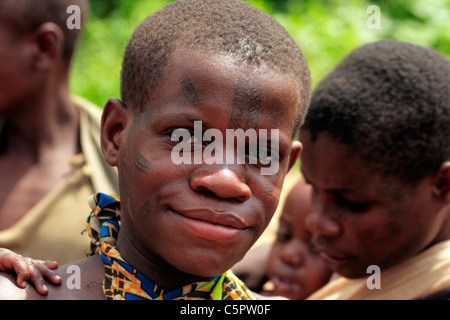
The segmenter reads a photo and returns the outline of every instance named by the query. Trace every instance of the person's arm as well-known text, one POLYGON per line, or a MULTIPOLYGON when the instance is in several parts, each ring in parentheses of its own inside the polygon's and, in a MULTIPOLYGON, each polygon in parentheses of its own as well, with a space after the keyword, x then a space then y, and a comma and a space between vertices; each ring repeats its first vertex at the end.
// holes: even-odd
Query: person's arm
POLYGON ((61 284, 62 281, 60 277, 56 275, 53 270, 58 267, 58 263, 55 261, 49 261, 37 260, 29 258, 26 258, 8 249, 0 248, 0 271, 13 272, 17 273, 17 285, 21 288, 26 288, 28 281, 32 283, 40 294, 45 295, 48 293, 48 289, 45 283, 45 279, 56 285, 61 284))

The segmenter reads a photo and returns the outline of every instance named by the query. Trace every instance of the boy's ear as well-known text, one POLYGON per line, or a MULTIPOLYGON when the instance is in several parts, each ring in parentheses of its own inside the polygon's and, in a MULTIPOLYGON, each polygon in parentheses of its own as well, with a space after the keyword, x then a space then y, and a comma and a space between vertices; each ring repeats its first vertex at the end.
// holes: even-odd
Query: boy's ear
POLYGON ((118 98, 110 98, 105 105, 102 116, 101 125, 101 148, 106 162, 112 166, 117 166, 119 163, 119 151, 123 136, 124 131, 128 120, 128 112, 124 104, 118 98))
POLYGON ((65 37, 60 27, 53 23, 49 22, 41 25, 34 33, 32 37, 33 45, 32 53, 33 57, 33 66, 38 70, 45 70, 50 68, 58 58, 62 59, 63 54, 65 37))
POLYGON ((435 180, 434 193, 441 198, 444 199, 446 203, 450 203, 450 161, 445 161, 441 166, 436 176, 435 180))
POLYGON ((298 141, 293 141, 290 155, 288 171, 294 166, 300 155, 303 148, 303 145, 298 141))

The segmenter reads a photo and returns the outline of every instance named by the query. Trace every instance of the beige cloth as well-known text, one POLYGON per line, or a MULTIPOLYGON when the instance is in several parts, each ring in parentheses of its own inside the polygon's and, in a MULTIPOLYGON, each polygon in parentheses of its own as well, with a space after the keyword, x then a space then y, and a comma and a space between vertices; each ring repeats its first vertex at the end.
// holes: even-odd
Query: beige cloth
POLYGON ((331 282, 309 297, 308 300, 409 300, 423 298, 431 294, 444 289, 450 287, 450 240, 439 243, 406 261, 385 271, 380 273, 381 289, 368 289, 366 281, 372 274, 368 274, 367 278, 355 279, 349 279, 342 277, 331 282))
POLYGON ((54 260, 58 261, 60 265, 79 260, 84 258, 89 248, 90 240, 87 234, 82 234, 86 220, 91 210, 88 204, 88 198, 94 193, 101 192, 118 194, 118 184, 117 169, 109 166, 104 160, 100 146, 100 129, 101 109, 85 100, 78 97, 72 97, 79 110, 80 120, 80 137, 82 152, 71 159, 72 172, 29 211, 20 221, 10 228, 0 231, 0 247, 8 248, 23 255, 41 259, 54 260))

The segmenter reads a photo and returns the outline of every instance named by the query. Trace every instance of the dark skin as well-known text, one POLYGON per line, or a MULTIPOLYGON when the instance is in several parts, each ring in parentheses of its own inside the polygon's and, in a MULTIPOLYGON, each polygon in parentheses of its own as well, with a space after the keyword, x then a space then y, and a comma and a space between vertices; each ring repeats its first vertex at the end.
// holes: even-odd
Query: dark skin
MULTIPOLYGON (((68 86, 69 70, 63 56, 64 36, 62 30, 54 23, 44 23, 32 32, 25 32, 19 28, 20 4, 9 2, 4 4, 2 12, 8 15, 0 15, 0 116, 4 121, 0 139, 0 174, 2 181, 0 188, 0 230, 8 229, 24 217, 26 213, 57 185, 70 170, 69 159, 80 151, 78 136, 78 111, 71 101, 68 86)), ((39 293, 44 294, 48 292, 44 279, 54 284, 60 284, 61 280, 52 270, 58 267, 57 262, 37 260, 22 257, 7 249, 0 249, 0 271, 14 270, 17 274, 17 286, 27 288, 26 280, 31 282, 39 293)))
POLYGON ((0 174, 2 181, 0 188, 0 231, 9 228, 15 224, 59 182, 71 170, 69 161, 71 157, 80 151, 78 136, 78 113, 70 98, 68 86, 68 69, 63 60, 63 49, 64 37, 60 28, 52 23, 45 23, 32 33, 19 32, 0 17, 0 116, 5 120, 0 139, 0 174))
POLYGON ((235 93, 235 98, 233 104, 233 110, 230 119, 230 128, 242 128, 246 130, 250 128, 256 129, 258 121, 258 108, 261 102, 262 88, 259 84, 250 83, 245 77, 239 77, 238 80, 235 93))
POLYGON ((188 101, 192 103, 193 105, 197 105, 199 102, 199 96, 196 88, 192 81, 189 77, 184 77, 180 79, 180 84, 183 90, 184 94, 188 101))
MULTIPOLYGON (((167 291, 209 277, 223 273, 241 259, 266 228, 277 207, 285 175, 295 162, 302 148, 300 142, 292 142, 293 131, 296 108, 300 100, 297 82, 288 76, 274 72, 263 67, 256 69, 247 67, 228 57, 207 55, 184 49, 176 53, 170 62, 160 86, 155 89, 151 99, 143 112, 136 111, 131 107, 126 108, 118 99, 110 99, 105 107, 102 122, 102 148, 105 159, 110 165, 118 167, 119 173, 122 220, 117 246, 126 261, 167 291), (240 92, 248 89, 239 87, 244 83, 249 83, 252 88, 260 88, 262 97, 248 102, 253 106, 250 117, 245 114, 240 116, 243 124, 249 121, 258 129, 279 129, 279 171, 273 175, 261 176, 259 164, 187 164, 175 165, 171 160, 171 151, 178 142, 171 141, 171 134, 177 128, 193 129, 193 120, 202 121, 203 125, 225 132, 229 126, 240 92), (197 92, 197 98, 186 92, 186 83, 197 92)), ((51 288, 47 299, 104 299, 101 284, 104 278, 104 266, 98 255, 77 263, 81 272, 81 290, 70 290, 64 284, 70 275, 66 274, 67 266, 58 269, 57 274, 63 278, 63 286, 51 288)), ((42 298, 30 286, 25 290, 17 289, 11 276, 3 274, 0 280, 3 296, 19 298, 42 298)))
MULTIPOLYGON (((193 129, 192 119, 201 120, 204 125, 224 131, 229 128, 231 114, 235 109, 239 84, 238 70, 227 62, 216 65, 209 64, 209 57, 199 69, 197 60, 185 59, 192 55, 180 54, 184 61, 174 61, 173 73, 169 72, 164 81, 167 85, 156 91, 159 97, 153 104, 165 109, 152 110, 154 128, 147 134, 156 135, 154 141, 141 146, 132 143, 126 144, 126 151, 119 154, 123 157, 114 158, 114 163, 119 163, 122 172, 131 172, 126 176, 120 176, 122 182, 121 199, 129 199, 134 205, 122 207, 123 212, 139 213, 141 208, 152 208, 153 228, 141 230, 143 217, 138 215, 124 215, 124 222, 131 229, 119 234, 118 247, 124 254, 124 258, 152 279, 161 279, 157 283, 169 290, 190 282, 219 274, 239 260, 256 240, 268 224, 278 201, 283 174, 265 177, 259 181, 259 167, 237 165, 212 165, 204 166, 182 165, 175 167, 171 161, 164 160, 164 154, 168 156, 175 142, 168 141, 173 128, 193 129), (208 226, 198 225, 196 219, 186 219, 186 215, 193 215, 206 210, 213 216, 220 211, 236 217, 243 222, 235 237, 224 239, 216 239, 209 234, 208 226), (150 263, 139 254, 135 262, 126 253, 136 251, 135 244, 128 239, 129 234, 152 235, 152 239, 145 237, 138 242, 152 246, 150 263), (143 175, 134 163, 128 163, 128 155, 140 153, 152 164, 153 171, 143 175), (200 103, 191 104, 191 94, 186 94, 185 88, 180 88, 180 79, 187 78, 194 84, 200 103), (132 186, 140 184, 154 191, 152 198, 140 190, 134 190, 132 186), (161 154, 147 152, 160 146, 164 150, 161 154), (169 240, 165 235, 169 230, 175 236, 169 240), (192 237, 191 229, 203 235, 192 237), (157 181, 154 176, 165 181, 157 181), (221 113, 225 117, 216 117, 221 113), (178 205, 183 202, 183 209, 178 205)), ((293 92, 277 87, 281 81, 269 83, 273 89, 271 93, 266 89, 267 100, 259 105, 260 118, 267 113, 267 119, 259 127, 270 127, 290 128, 283 133, 284 144, 289 146, 293 123, 287 116, 278 124, 272 124, 269 115, 274 102, 282 106, 287 104, 286 97, 292 97, 293 92)), ((122 131, 117 140, 138 141, 138 130, 122 131)), ((282 150, 284 158, 280 172, 287 171, 292 153, 289 149, 282 150)), ((133 116, 132 124, 145 130, 148 122, 133 116)), ((257 80, 267 86, 265 75, 257 80)), ((141 247, 138 252, 148 251, 141 247)))
POLYGON ((396 265, 438 242, 450 239, 450 161, 444 162, 436 174, 426 177, 413 185, 408 185, 395 178, 383 176, 361 160, 357 153, 350 146, 336 142, 328 134, 319 133, 317 140, 311 141, 309 131, 305 130, 300 134, 305 147, 302 157, 302 171, 305 178, 311 185, 314 191, 313 209, 307 220, 308 227, 312 234, 312 241, 326 263, 336 272, 348 278, 364 277, 368 266, 377 265, 383 270, 396 265))

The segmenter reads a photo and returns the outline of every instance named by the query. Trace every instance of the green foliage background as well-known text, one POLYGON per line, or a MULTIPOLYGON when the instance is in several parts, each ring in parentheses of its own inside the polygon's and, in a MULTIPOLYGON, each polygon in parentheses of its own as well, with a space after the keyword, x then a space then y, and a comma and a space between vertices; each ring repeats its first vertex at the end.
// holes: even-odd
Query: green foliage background
MULTIPOLYGON (((388 0, 384 1, 348 0, 248 0, 247 2, 270 14, 287 29, 301 47, 309 63, 313 81, 313 87, 348 53, 363 44, 386 38, 394 38, 411 42, 432 48, 450 58, 450 0, 388 0), (381 18, 381 29, 368 29, 367 21, 373 13, 367 9, 372 5, 376 5, 380 8, 381 18)), ((109 97, 119 97, 121 60, 126 42, 137 24, 147 16, 171 1, 167 0, 90 0, 91 11, 73 63, 71 78, 71 86, 72 92, 85 98, 102 107, 109 97)))

